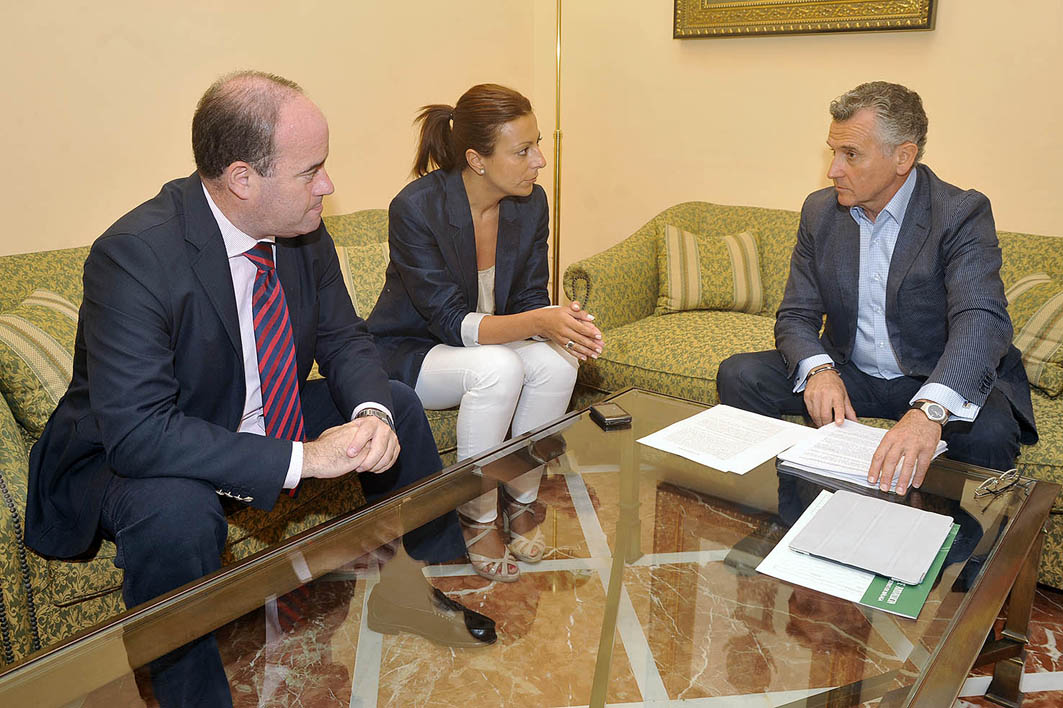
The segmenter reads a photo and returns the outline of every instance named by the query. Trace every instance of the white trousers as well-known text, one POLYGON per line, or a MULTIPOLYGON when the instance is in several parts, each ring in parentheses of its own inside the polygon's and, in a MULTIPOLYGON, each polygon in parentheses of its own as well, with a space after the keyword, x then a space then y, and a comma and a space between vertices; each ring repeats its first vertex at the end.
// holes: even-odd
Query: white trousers
MULTIPOLYGON (((440 344, 432 348, 425 357, 414 389, 426 409, 439 410, 460 406, 457 421, 457 452, 459 460, 470 457, 500 444, 509 432, 519 435, 562 415, 566 410, 575 383, 578 366, 576 358, 554 343, 525 340, 506 344, 457 347, 440 344)), ((508 495, 523 503, 528 503, 537 497, 542 471, 541 467, 517 477, 505 485, 508 495)), ((493 490, 459 507, 459 512, 474 521, 489 522, 497 517, 497 490, 493 490)))

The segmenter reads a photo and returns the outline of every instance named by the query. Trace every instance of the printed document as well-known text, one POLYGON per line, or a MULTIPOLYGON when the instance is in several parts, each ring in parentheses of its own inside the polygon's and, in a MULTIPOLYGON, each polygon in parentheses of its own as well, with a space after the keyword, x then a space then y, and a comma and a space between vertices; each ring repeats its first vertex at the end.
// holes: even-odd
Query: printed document
POLYGON ((756 414, 721 404, 708 409, 642 438, 638 442, 663 451, 678 455, 718 470, 743 474, 774 457, 799 441, 817 433, 812 428, 756 414))
MULTIPOLYGON (((790 467, 824 476, 840 479, 871 488, 878 487, 867 482, 867 473, 870 468, 872 456, 887 431, 848 420, 839 426, 831 422, 818 429, 811 435, 778 455, 779 460, 790 467)), ((940 440, 934 458, 946 451, 946 442, 940 440)), ((894 475, 891 485, 895 488, 900 475, 894 475)))

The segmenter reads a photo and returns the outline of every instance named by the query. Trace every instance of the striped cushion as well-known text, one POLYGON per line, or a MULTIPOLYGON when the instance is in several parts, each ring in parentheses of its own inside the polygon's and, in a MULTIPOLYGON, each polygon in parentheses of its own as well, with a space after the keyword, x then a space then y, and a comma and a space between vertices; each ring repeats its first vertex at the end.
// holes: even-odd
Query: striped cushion
POLYGON ((389 260, 389 248, 386 241, 355 246, 336 246, 343 279, 358 315, 363 318, 367 318, 375 305, 385 282, 385 275, 389 260))
POLYGON ((1015 329, 1014 344, 1020 350, 1030 383, 1050 396, 1058 396, 1063 390, 1063 286, 1044 272, 1023 277, 1007 290, 1008 308, 1015 329))
POLYGON ((762 312, 763 296, 756 239, 747 232, 731 236, 719 237, 690 233, 668 224, 658 237, 658 300, 655 313, 659 315, 690 310, 729 310, 756 314, 762 312))
POLYGON ((73 354, 78 315, 77 307, 58 294, 45 290, 35 290, 16 307, 0 315, 0 388, 18 422, 34 436, 39 436, 59 400, 65 392, 72 376, 73 354))

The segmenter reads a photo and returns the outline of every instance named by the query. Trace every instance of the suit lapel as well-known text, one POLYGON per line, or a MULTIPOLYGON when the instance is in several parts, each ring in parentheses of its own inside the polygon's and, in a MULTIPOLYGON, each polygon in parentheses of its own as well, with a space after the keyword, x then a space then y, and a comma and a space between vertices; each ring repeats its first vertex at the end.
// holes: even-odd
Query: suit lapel
POLYGON ((477 302, 476 263, 475 236, 470 207, 460 170, 453 170, 445 174, 446 209, 450 228, 449 238, 441 240, 440 249, 451 268, 457 275, 469 306, 474 309, 477 302))
POLYGON ((239 355, 241 351, 239 325, 231 274, 222 236, 204 195, 200 179, 194 174, 186 183, 184 189, 185 219, 185 241, 193 248, 190 257, 191 267, 217 313, 229 338, 234 353, 239 355))
POLYGON ((835 203, 834 217, 835 221, 835 228, 831 230, 835 240, 830 247, 834 257, 835 279, 838 289, 838 297, 845 311, 846 319, 855 322, 859 301, 860 233, 858 225, 852 217, 848 208, 835 203))
POLYGON ((300 341, 297 324, 297 315, 301 312, 302 282, 299 272, 299 249, 303 247, 301 243, 303 236, 293 241, 286 239, 276 239, 276 262, 277 274, 283 290, 295 341, 300 341))
POLYGON ((495 269, 495 304, 497 313, 505 313, 509 294, 517 267, 517 263, 519 247, 520 225, 517 219, 516 206, 512 199, 502 199, 499 208, 499 220, 496 246, 495 269))
POLYGON ((886 301, 887 316, 891 313, 896 313, 897 297, 901 284, 925 245, 930 231, 930 222, 929 179, 920 166, 917 176, 916 186, 908 205, 892 256, 887 280, 886 301))

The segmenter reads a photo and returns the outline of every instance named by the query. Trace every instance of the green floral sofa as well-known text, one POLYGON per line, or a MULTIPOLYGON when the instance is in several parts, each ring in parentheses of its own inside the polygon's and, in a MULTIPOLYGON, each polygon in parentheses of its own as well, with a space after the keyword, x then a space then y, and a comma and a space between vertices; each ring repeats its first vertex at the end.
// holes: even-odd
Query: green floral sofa
MULTIPOLYGON (((43 558, 26 548, 22 540, 29 449, 69 380, 77 304, 81 302, 82 266, 89 247, 0 257, 0 437, 0 666, 11 664, 124 610, 120 594, 122 572, 113 566, 114 544, 104 541, 88 557, 73 562, 43 558), (20 354, 37 358, 31 369, 44 377, 43 383, 30 375, 20 354), (64 303, 49 311, 40 305, 64 303)), ((295 500, 283 494, 271 513, 245 507, 231 513, 226 562, 241 559, 364 503, 364 497, 355 475, 339 480, 306 480, 295 500)), ((383 210, 370 210, 325 219, 338 245, 344 277, 360 314, 368 314, 382 286, 386 261, 387 213, 383 210)), ((455 411, 431 412, 429 418, 445 461, 453 460, 455 445, 455 411)))
MULTIPOLYGON (((604 355, 580 366, 575 402, 581 405, 611 391, 634 386, 713 404, 717 402, 715 379, 720 361, 737 352, 772 349, 774 314, 782 298, 799 217, 797 212, 753 207, 725 206, 702 202, 687 202, 666 209, 620 243, 603 252, 569 266, 563 278, 566 296, 582 303, 605 333, 604 355), (669 226, 688 232, 723 237, 749 232, 756 241, 763 295, 759 311, 701 310, 655 315, 662 286, 659 275, 658 252, 669 226)), ((1063 293, 1063 240, 1050 236, 999 232, 1003 258, 1002 278, 1011 298, 1031 282, 1053 281, 1043 286, 1063 293)), ((1063 484, 1063 397, 1052 397, 1034 387, 1031 394, 1041 441, 1023 448, 1017 465, 1023 474, 1063 484)), ((1063 515, 1063 499, 1057 499, 1044 549, 1040 581, 1063 589, 1063 515)), ((1017 334, 1016 345, 1026 351, 1017 334)), ((1011 303, 1013 320, 1019 321, 1011 303)))

